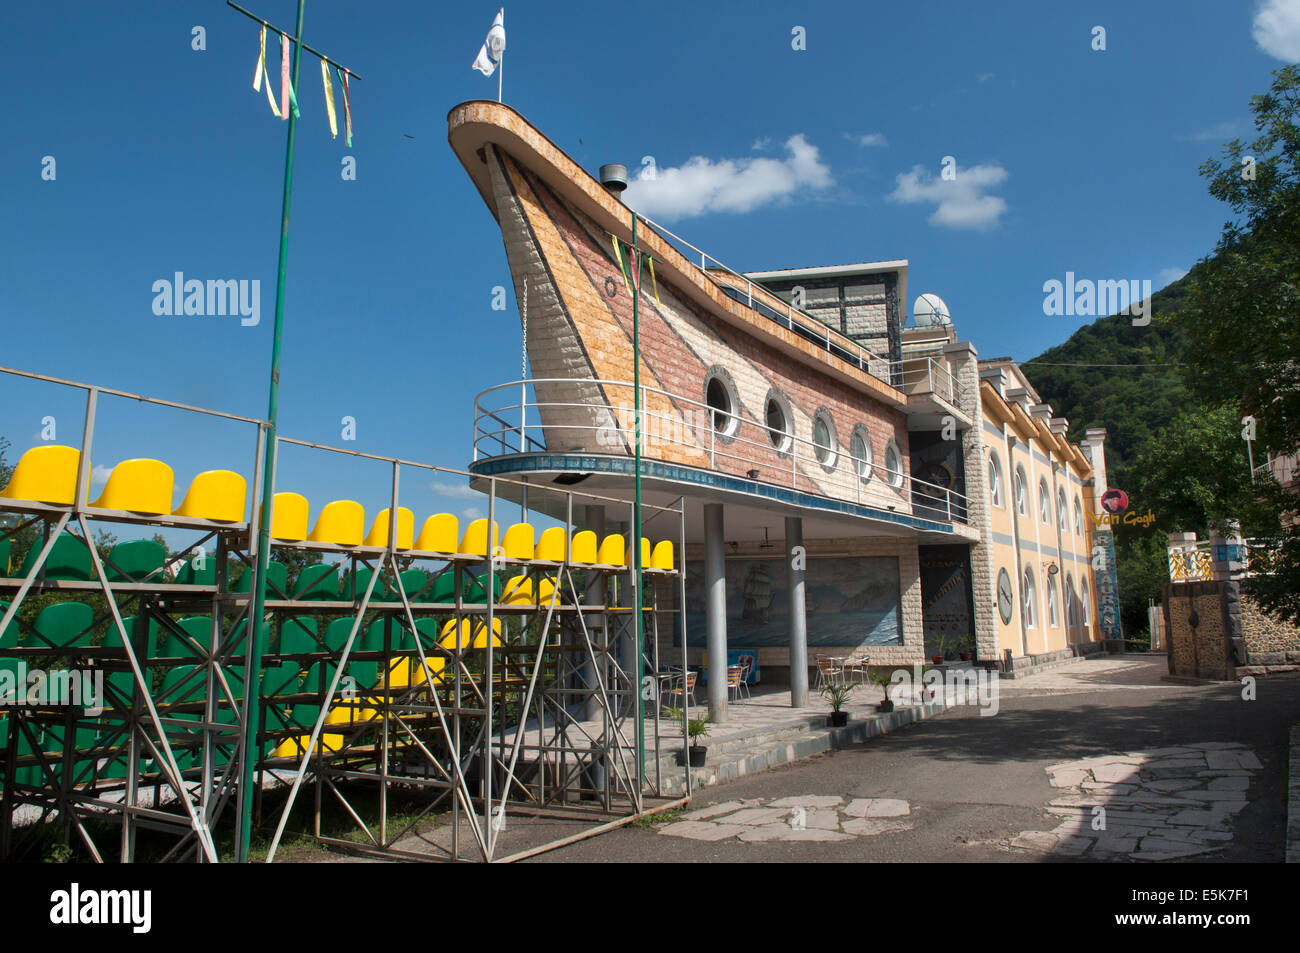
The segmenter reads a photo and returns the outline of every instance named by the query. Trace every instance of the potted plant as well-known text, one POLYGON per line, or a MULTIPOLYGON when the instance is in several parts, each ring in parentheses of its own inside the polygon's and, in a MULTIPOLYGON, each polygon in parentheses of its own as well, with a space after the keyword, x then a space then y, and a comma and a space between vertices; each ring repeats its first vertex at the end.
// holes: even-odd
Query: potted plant
POLYGON ((868 676, 871 683, 881 687, 884 693, 884 698, 877 705, 877 710, 882 713, 888 713, 894 711, 894 703, 888 694, 891 683, 892 669, 888 667, 877 667, 869 670, 868 676))
POLYGON ((821 694, 830 702, 832 711, 828 719, 828 726, 833 727, 843 727, 847 724, 848 713, 842 710, 848 698, 857 686, 852 684, 841 682, 834 682, 826 684, 821 690, 821 694))
POLYGON ((947 636, 940 634, 935 641, 935 650, 931 657, 931 662, 935 665, 942 665, 948 651, 949 641, 947 636))
POLYGON ((968 637, 959 643, 959 657, 961 661, 967 662, 972 660, 973 656, 973 647, 968 637))
MULTIPOLYGON (((699 739, 709 732, 707 716, 702 718, 686 718, 686 730, 691 742, 687 750, 679 755, 679 763, 688 763, 690 767, 704 767, 708 748, 698 744, 699 739)), ((664 711, 670 721, 680 724, 685 716, 681 708, 666 708, 664 711)))

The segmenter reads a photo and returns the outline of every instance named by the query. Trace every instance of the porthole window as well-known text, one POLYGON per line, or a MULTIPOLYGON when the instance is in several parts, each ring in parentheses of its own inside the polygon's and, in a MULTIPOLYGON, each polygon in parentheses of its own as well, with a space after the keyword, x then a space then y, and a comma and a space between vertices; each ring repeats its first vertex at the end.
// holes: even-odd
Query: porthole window
POLYGON ((705 386, 705 399, 709 410, 711 426, 719 436, 728 437, 734 435, 739 425, 739 419, 736 415, 736 401, 733 387, 728 379, 721 373, 715 371, 710 373, 705 386))
POLYGON ((778 452, 783 454, 788 452, 792 443, 791 422, 792 417, 788 400, 774 389, 767 397, 765 408, 765 422, 771 444, 778 452))
POLYGON ((903 486, 904 478, 902 459, 895 443, 891 439, 886 448, 884 462, 887 480, 892 487, 897 488, 903 486))
POLYGON ((996 507, 1002 507, 1002 485, 1000 461, 996 453, 990 453, 988 465, 989 489, 990 503, 996 507))
POLYGON ((821 408, 816 413, 813 423, 813 436, 814 452, 817 460, 828 471, 834 469, 837 461, 838 450, 833 421, 828 410, 821 408))
POLYGON ((872 445, 870 435, 864 426, 860 424, 855 427, 851 440, 850 451, 853 462, 854 470, 860 480, 865 483, 871 479, 873 463, 872 445))

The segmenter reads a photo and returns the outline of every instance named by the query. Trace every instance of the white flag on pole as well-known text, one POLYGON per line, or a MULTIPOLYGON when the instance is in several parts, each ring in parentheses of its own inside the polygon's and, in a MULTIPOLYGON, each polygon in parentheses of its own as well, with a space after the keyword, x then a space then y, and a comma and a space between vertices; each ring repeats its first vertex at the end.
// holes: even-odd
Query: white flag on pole
POLYGON ((505 49, 506 37, 503 22, 503 7, 497 14, 484 42, 472 66, 488 77, 492 76, 501 60, 505 49))

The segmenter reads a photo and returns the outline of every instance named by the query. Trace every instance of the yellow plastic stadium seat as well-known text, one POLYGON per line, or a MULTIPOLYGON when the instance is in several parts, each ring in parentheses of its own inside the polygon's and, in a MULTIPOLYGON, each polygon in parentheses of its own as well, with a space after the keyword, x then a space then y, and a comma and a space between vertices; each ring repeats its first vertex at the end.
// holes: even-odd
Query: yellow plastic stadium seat
POLYGON ((543 578, 538 581, 537 590, 537 605, 544 607, 549 606, 554 598, 556 606, 563 604, 563 594, 555 595, 557 590, 556 583, 553 578, 543 578))
MULTIPOLYGON (((300 757, 307 749, 311 734, 305 734, 300 736, 285 739, 278 744, 272 753, 272 757, 300 757)), ((344 738, 342 734, 322 732, 317 743, 316 752, 320 753, 322 749, 331 754, 342 750, 344 743, 344 738)))
POLYGON ((582 531, 575 534, 572 542, 571 561, 576 564, 590 565, 597 561, 597 538, 595 533, 591 531, 582 531))
POLYGON ((307 499, 300 494, 291 492, 279 492, 274 495, 272 513, 271 536, 276 539, 297 542, 305 540, 308 534, 309 516, 309 504, 307 499))
POLYGON ((596 561, 602 564, 620 566, 625 565, 626 553, 625 538, 620 535, 609 535, 601 543, 596 561))
POLYGON ((158 460, 147 458, 124 460, 114 468, 99 498, 90 504, 92 507, 158 515, 170 514, 172 510, 172 498, 174 486, 174 473, 168 465, 158 460))
POLYGON ((80 452, 74 448, 57 445, 41 445, 27 450, 22 456, 14 469, 8 484, 0 493, 0 497, 59 505, 71 505, 74 499, 80 452))
POLYGON ((459 537, 459 526, 457 516, 447 513, 441 513, 427 518, 413 548, 417 550, 442 553, 456 553, 459 537))
POLYGON ((664 540, 655 545, 651 556, 650 565, 653 569, 671 571, 674 567, 673 561, 674 553, 673 541, 669 540, 664 540))
POLYGON ((510 526, 505 533, 503 545, 505 558, 515 560, 530 560, 534 558, 535 544, 535 531, 533 525, 526 523, 518 523, 510 526))
MULTIPOLYGON (((641 542, 641 565, 643 568, 651 566, 651 558, 652 554, 650 542, 648 538, 642 537, 641 542)), ((631 568, 632 553, 629 547, 626 557, 625 565, 631 568)))
POLYGON ((356 546, 362 543, 364 528, 364 509, 359 503, 349 500, 328 502, 317 517, 315 526, 308 537, 308 541, 330 543, 342 546, 356 546))
MULTIPOLYGON (((394 659, 390 668, 388 684, 389 688, 396 689, 423 685, 427 681, 424 667, 419 658, 406 659, 394 659)), ((440 655, 427 655, 428 667, 435 683, 440 683, 443 677, 441 674, 446 664, 446 658, 440 655)))
POLYGON ((224 522, 243 522, 247 490, 246 481, 240 474, 225 470, 210 470, 198 474, 192 482, 180 507, 175 510, 173 515, 224 522))
POLYGON ((567 537, 565 529, 561 527, 552 527, 543 531, 535 549, 535 559, 557 562, 565 562, 567 549, 567 537))
MULTIPOLYGON (((448 620, 442 628, 439 646, 452 652, 467 647, 478 649, 487 648, 487 629, 483 622, 477 619, 463 618, 458 628, 455 619, 448 620), (472 642, 470 642, 471 625, 474 633, 472 642)), ((499 647, 502 643, 498 637, 502 630, 500 618, 493 618, 492 647, 499 647)))
MULTIPOLYGON (((460 543, 458 551, 463 554, 487 557, 488 553, 488 531, 486 519, 476 519, 470 523, 460 543)), ((494 523, 492 529, 492 537, 491 546, 494 551, 499 543, 499 527, 494 523)))
POLYGON ((534 605, 532 580, 524 575, 517 575, 512 577, 506 582, 501 600, 504 605, 520 605, 529 606, 534 605))
MULTIPOLYGON (((370 547, 387 547, 389 540, 389 509, 385 508, 377 515, 363 544, 370 547)), ((398 524, 396 548, 400 550, 411 549, 414 541, 414 519, 412 511, 404 507, 398 507, 398 524)))

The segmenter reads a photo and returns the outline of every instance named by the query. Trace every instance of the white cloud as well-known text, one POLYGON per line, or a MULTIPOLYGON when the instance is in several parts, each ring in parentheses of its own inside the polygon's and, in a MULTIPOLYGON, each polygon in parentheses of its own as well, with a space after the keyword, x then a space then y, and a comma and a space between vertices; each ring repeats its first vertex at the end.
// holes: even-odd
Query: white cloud
POLYGON ((624 195, 624 202, 641 213, 669 220, 687 218, 713 212, 745 213, 767 204, 788 199, 802 188, 821 189, 833 184, 829 167, 820 160, 819 150, 807 141, 803 134, 796 134, 785 142, 786 158, 723 159, 715 161, 699 156, 693 157, 680 167, 658 168, 654 179, 646 179, 642 173, 630 183, 624 195))
POLYGON ((1263 0, 1256 12, 1252 26, 1252 36, 1262 51, 1278 59, 1289 63, 1300 62, 1300 0, 1263 0))
POLYGON ((770 137, 759 137, 761 138, 756 138, 751 147, 752 151, 765 151, 770 146, 771 142, 770 137))
POLYGON ((462 511, 460 516, 463 521, 470 522, 474 520, 486 518, 485 512, 480 507, 469 507, 462 511))
POLYGON ((843 134, 846 139, 860 146, 868 148, 879 147, 885 147, 887 144, 886 137, 881 133, 858 134, 847 132, 843 134))
POLYGON ((1176 267, 1168 267, 1160 270, 1157 275, 1157 286, 1162 288, 1178 280, 1183 277, 1188 273, 1187 269, 1176 267))
POLYGON ((985 72, 977 75, 977 82, 983 83, 995 77, 996 74, 989 72, 985 72))
POLYGON ((950 228, 986 230, 997 226, 999 218, 1007 209, 1007 204, 1002 197, 986 194, 987 190, 999 185, 1008 178, 1007 170, 997 165, 989 164, 957 169, 956 178, 948 180, 937 177, 920 165, 896 177, 897 187, 888 198, 905 204, 928 203, 936 206, 928 221, 933 225, 950 228))
POLYGON ((468 500, 478 500, 482 498, 482 494, 478 491, 472 489, 468 484, 459 484, 436 481, 432 481, 430 487, 434 493, 450 498, 468 500))
POLYGON ((1182 138, 1183 141, 1225 141, 1237 137, 1243 129, 1242 124, 1237 120, 1227 120, 1182 138))
POLYGON ((90 475, 90 482, 91 486, 101 486, 106 483, 112 471, 112 468, 104 465, 94 465, 90 475))

